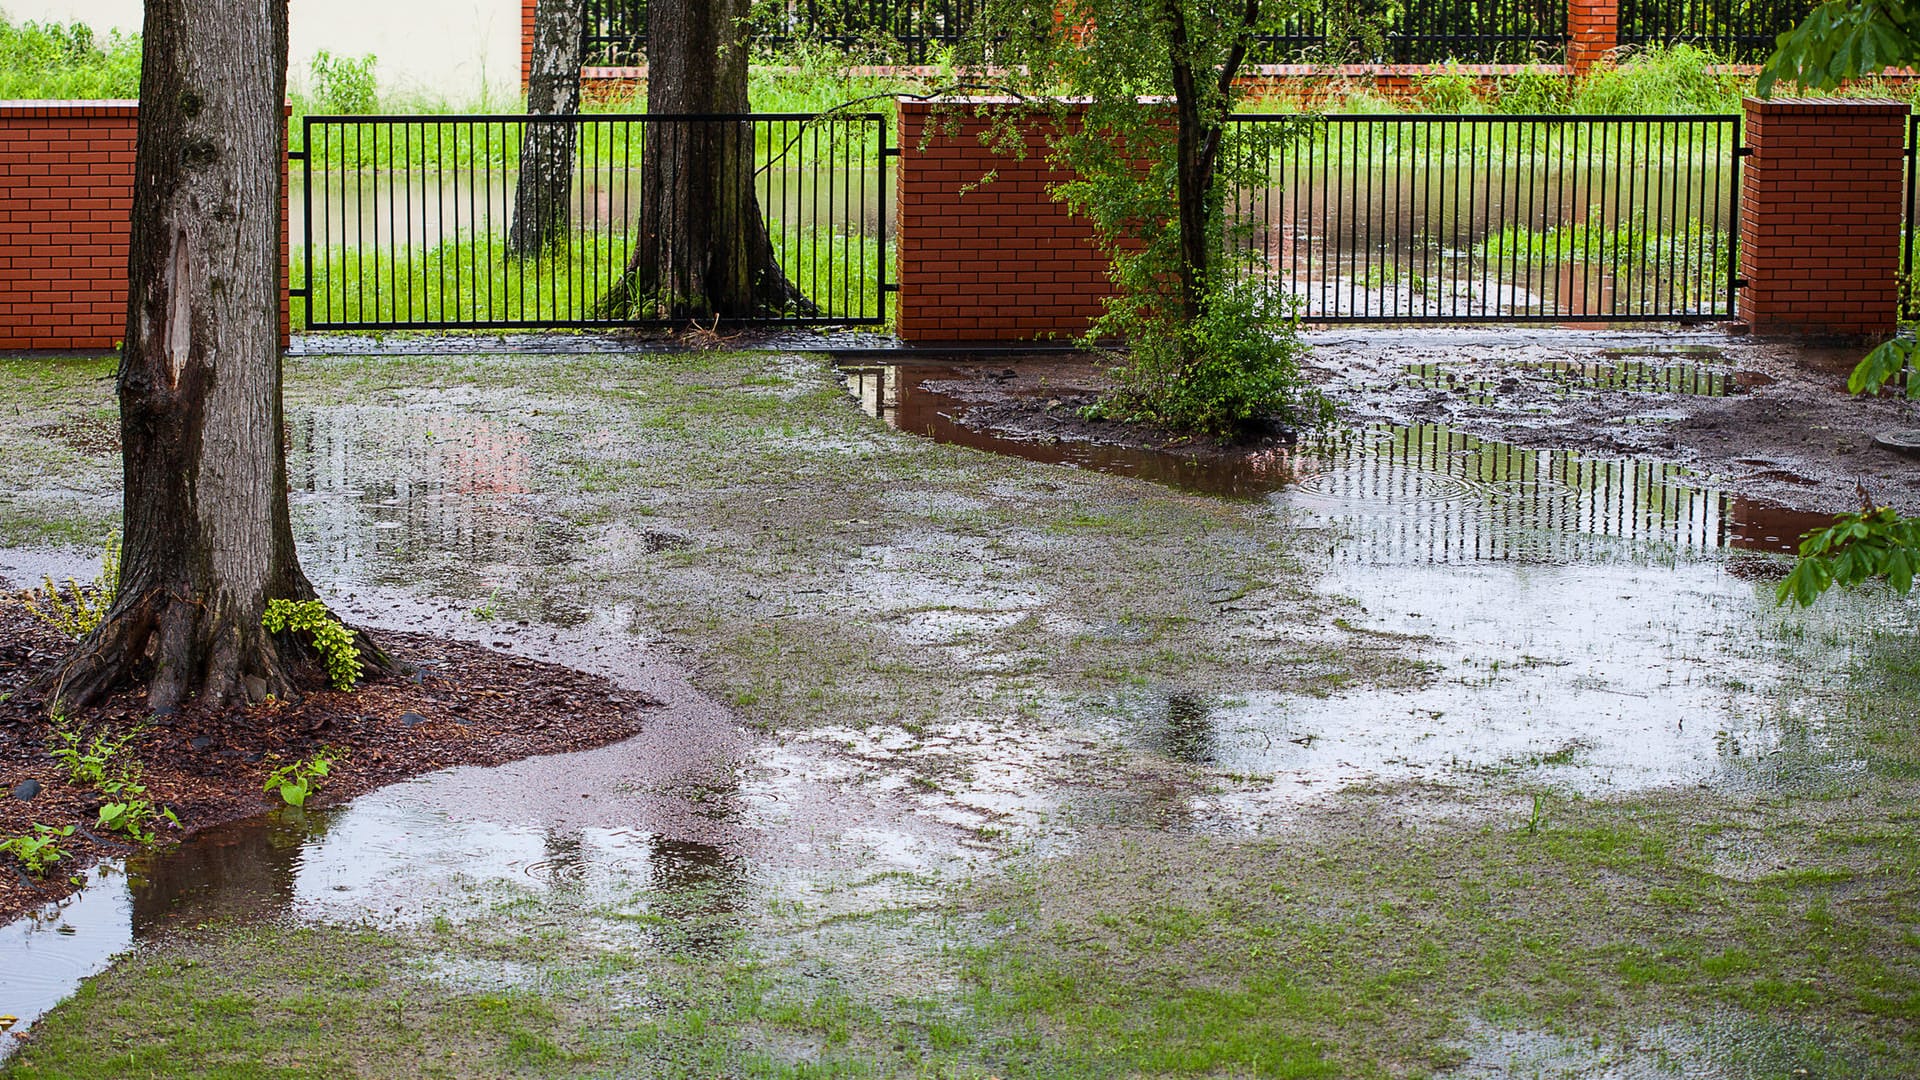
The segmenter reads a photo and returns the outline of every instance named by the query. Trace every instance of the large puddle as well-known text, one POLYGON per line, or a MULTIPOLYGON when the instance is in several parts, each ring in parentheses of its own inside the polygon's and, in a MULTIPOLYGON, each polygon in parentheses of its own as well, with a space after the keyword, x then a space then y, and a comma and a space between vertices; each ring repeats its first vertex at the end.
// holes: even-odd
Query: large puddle
MULTIPOLYGON (((1742 498, 1672 463, 1516 447, 1454 430, 1443 423, 1369 426, 1235 458, 995 435, 959 421, 1008 371, 955 364, 851 366, 843 371, 849 391, 869 414, 925 437, 1036 460, 1134 476, 1245 501, 1326 555, 1325 590, 1356 605, 1344 624, 1353 635, 1396 638, 1433 666, 1436 676, 1420 689, 1310 695, 1263 687, 1212 700, 1172 687, 1139 725, 1139 745, 1229 779, 1188 804, 1197 823, 1257 831, 1293 802, 1349 786, 1411 781, 1457 784, 1481 780, 1601 794, 1680 784, 1829 783, 1855 766, 1819 711, 1780 708, 1782 659, 1760 627, 1777 618, 1770 587, 1801 535, 1829 518, 1742 498)), ((1718 395, 1741 390, 1741 373, 1692 362, 1669 366, 1625 352, 1549 372, 1575 387, 1718 395)), ((1052 394, 1086 377, 1055 361, 1034 393, 1052 394)))

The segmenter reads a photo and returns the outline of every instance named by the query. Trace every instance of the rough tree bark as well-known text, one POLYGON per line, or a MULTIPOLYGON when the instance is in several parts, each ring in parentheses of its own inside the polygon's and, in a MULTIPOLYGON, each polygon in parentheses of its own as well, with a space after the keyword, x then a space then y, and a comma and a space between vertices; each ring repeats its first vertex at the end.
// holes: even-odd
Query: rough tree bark
MULTIPOLYGON (((630 261, 621 279, 596 306, 601 317, 739 317, 790 311, 810 315, 818 312, 811 300, 784 276, 770 241, 754 188, 754 150, 751 124, 656 120, 646 125, 642 153, 642 202, 630 261)), ((652 0, 648 6, 648 113, 653 116, 747 113, 748 42, 745 22, 751 0, 652 0)))
MULTIPOLYGON (((287 47, 287 0, 147 0, 129 263, 129 306, 118 384, 124 469, 124 542, 118 596, 107 617, 39 687, 54 709, 83 707, 131 678, 147 680, 151 710, 169 712, 194 695, 209 704, 295 693, 296 645, 264 631, 261 618, 268 598, 310 599, 315 593, 296 560, 288 509, 279 345, 279 216, 287 47)), ((363 663, 385 668, 387 659, 362 634, 363 663)))
MULTIPOLYGON (((508 250, 519 256, 535 255, 566 235, 570 216, 570 197, 578 125, 570 121, 545 122, 529 119, 524 130, 508 250)), ((527 106, 529 116, 575 116, 580 104, 580 76, 585 36, 583 0, 539 0, 535 13, 527 106)))
POLYGON ((1220 199, 1214 183, 1227 121, 1233 106, 1232 87, 1259 22, 1260 0, 1246 0, 1239 14, 1229 53, 1218 69, 1196 71, 1192 57, 1193 49, 1183 0, 1164 0, 1164 12, 1172 70, 1177 121, 1176 163, 1178 224, 1181 254, 1180 277, 1182 311, 1189 324, 1199 318, 1218 238, 1208 228, 1220 199), (1212 86, 1201 84, 1211 78, 1212 86))

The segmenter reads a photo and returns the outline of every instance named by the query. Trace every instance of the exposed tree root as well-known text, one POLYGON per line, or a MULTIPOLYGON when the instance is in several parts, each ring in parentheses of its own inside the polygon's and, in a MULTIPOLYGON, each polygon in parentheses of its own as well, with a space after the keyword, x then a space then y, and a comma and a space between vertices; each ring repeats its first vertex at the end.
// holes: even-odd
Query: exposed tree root
MULTIPOLYGON (((210 606, 157 587, 119 598, 106 619, 60 665, 25 689, 55 713, 87 708, 127 684, 145 681, 149 688, 147 707, 156 714, 176 711, 191 701, 214 708, 234 702, 257 703, 271 697, 290 700, 299 697, 306 649, 289 634, 270 635, 258 622, 216 616, 210 606)), ((399 675, 399 666, 364 630, 352 628, 364 675, 399 675)))

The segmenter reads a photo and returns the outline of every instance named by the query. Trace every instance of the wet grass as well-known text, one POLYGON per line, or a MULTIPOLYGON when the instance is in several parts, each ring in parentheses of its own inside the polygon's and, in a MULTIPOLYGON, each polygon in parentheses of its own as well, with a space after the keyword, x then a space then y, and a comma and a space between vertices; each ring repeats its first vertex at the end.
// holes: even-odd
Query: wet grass
POLYGON ((116 361, 111 358, 34 358, 0 357, 0 385, 5 385, 4 424, 0 424, 0 544, 95 547, 119 521, 118 413, 112 402, 116 361))
MULTIPOLYGON (((586 321, 596 319, 600 300, 624 275, 632 242, 624 233, 575 229, 537 258, 521 258, 509 253, 504 235, 466 234, 430 246, 409 241, 368 248, 334 246, 313 251, 312 300, 295 299, 294 326, 388 322, 586 321)), ((776 259, 791 280, 827 316, 874 318, 880 314, 880 238, 833 228, 786 228, 776 223, 769 230, 776 259)), ((654 310, 643 308, 634 317, 655 318, 654 310)))

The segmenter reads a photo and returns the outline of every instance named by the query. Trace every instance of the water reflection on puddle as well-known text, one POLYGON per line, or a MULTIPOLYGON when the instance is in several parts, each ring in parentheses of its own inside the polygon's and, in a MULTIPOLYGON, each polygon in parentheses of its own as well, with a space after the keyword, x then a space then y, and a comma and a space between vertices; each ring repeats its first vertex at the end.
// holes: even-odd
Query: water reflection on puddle
MULTIPOLYGON (((933 365, 847 369, 848 388, 870 414, 935 439, 1041 460, 1149 478, 1196 490, 1265 501, 1330 557, 1323 588, 1358 605, 1342 624, 1356 645, 1368 635, 1398 635, 1408 651, 1435 665, 1436 677, 1418 689, 1308 695, 1263 689, 1216 701, 1174 690, 1140 726, 1142 748, 1235 778, 1225 791, 1193 798, 1190 809, 1202 822, 1258 828, 1286 803, 1353 785, 1412 780, 1518 782, 1600 793, 1692 782, 1742 782, 1755 758, 1790 755, 1802 776, 1845 773, 1820 714, 1783 715, 1777 703, 1784 661, 1757 629, 1772 608, 1769 587, 1729 570, 1763 569, 1766 561, 1740 552, 1782 552, 1825 518, 1738 498, 1667 462, 1517 448, 1431 423, 1340 431, 1301 446, 1207 460, 1173 452, 1001 439, 959 425, 967 386, 983 369, 933 365)), ((1656 381, 1663 392, 1729 392, 1723 376, 1656 381)), ((1569 365, 1572 377, 1634 382, 1642 369, 1569 365)))
MULTIPOLYGON (((339 807, 308 811, 289 810, 201 831, 182 844, 94 867, 83 890, 0 929, 0 1013, 18 1016, 21 1032, 85 978, 104 969, 113 957, 139 943, 213 922, 281 917, 350 924, 417 925, 434 918, 459 921, 528 895, 577 897, 585 903, 636 906, 636 896, 690 896, 709 915, 739 909, 749 882, 742 857, 717 846, 618 826, 543 827, 448 815, 427 805, 434 787, 448 784, 445 773, 383 789, 339 807)), ((711 933, 706 939, 681 937, 677 946, 697 951, 720 946, 711 933)))
POLYGON ((498 578, 514 566, 530 563, 549 565, 570 560, 573 536, 566 524, 540 518, 531 489, 533 469, 529 453, 529 435, 506 416, 473 415, 454 408, 423 410, 392 407, 338 406, 305 411, 292 417, 289 463, 293 513, 303 563, 316 578, 405 585, 423 579, 498 578))
MULTIPOLYGON (((1735 549, 1789 552, 1804 532, 1828 519, 1720 492, 1678 465, 1643 459, 1589 457, 1565 451, 1524 449, 1466 434, 1442 424, 1380 425, 1334 433, 1292 449, 1266 449, 1243 455, 1202 458, 1172 450, 1142 449, 1078 442, 1043 442, 997 436, 958 423, 968 405, 944 388, 982 378, 983 368, 953 365, 843 367, 848 388, 864 410, 898 428, 941 441, 1047 462, 1140 477, 1207 494, 1274 498, 1334 526, 1369 519, 1376 526, 1357 530, 1331 553, 1338 561, 1455 563, 1494 560, 1566 562, 1618 554, 1624 545, 1659 545, 1679 553, 1735 549)), ((1713 380, 1695 371, 1690 378, 1713 380)))

